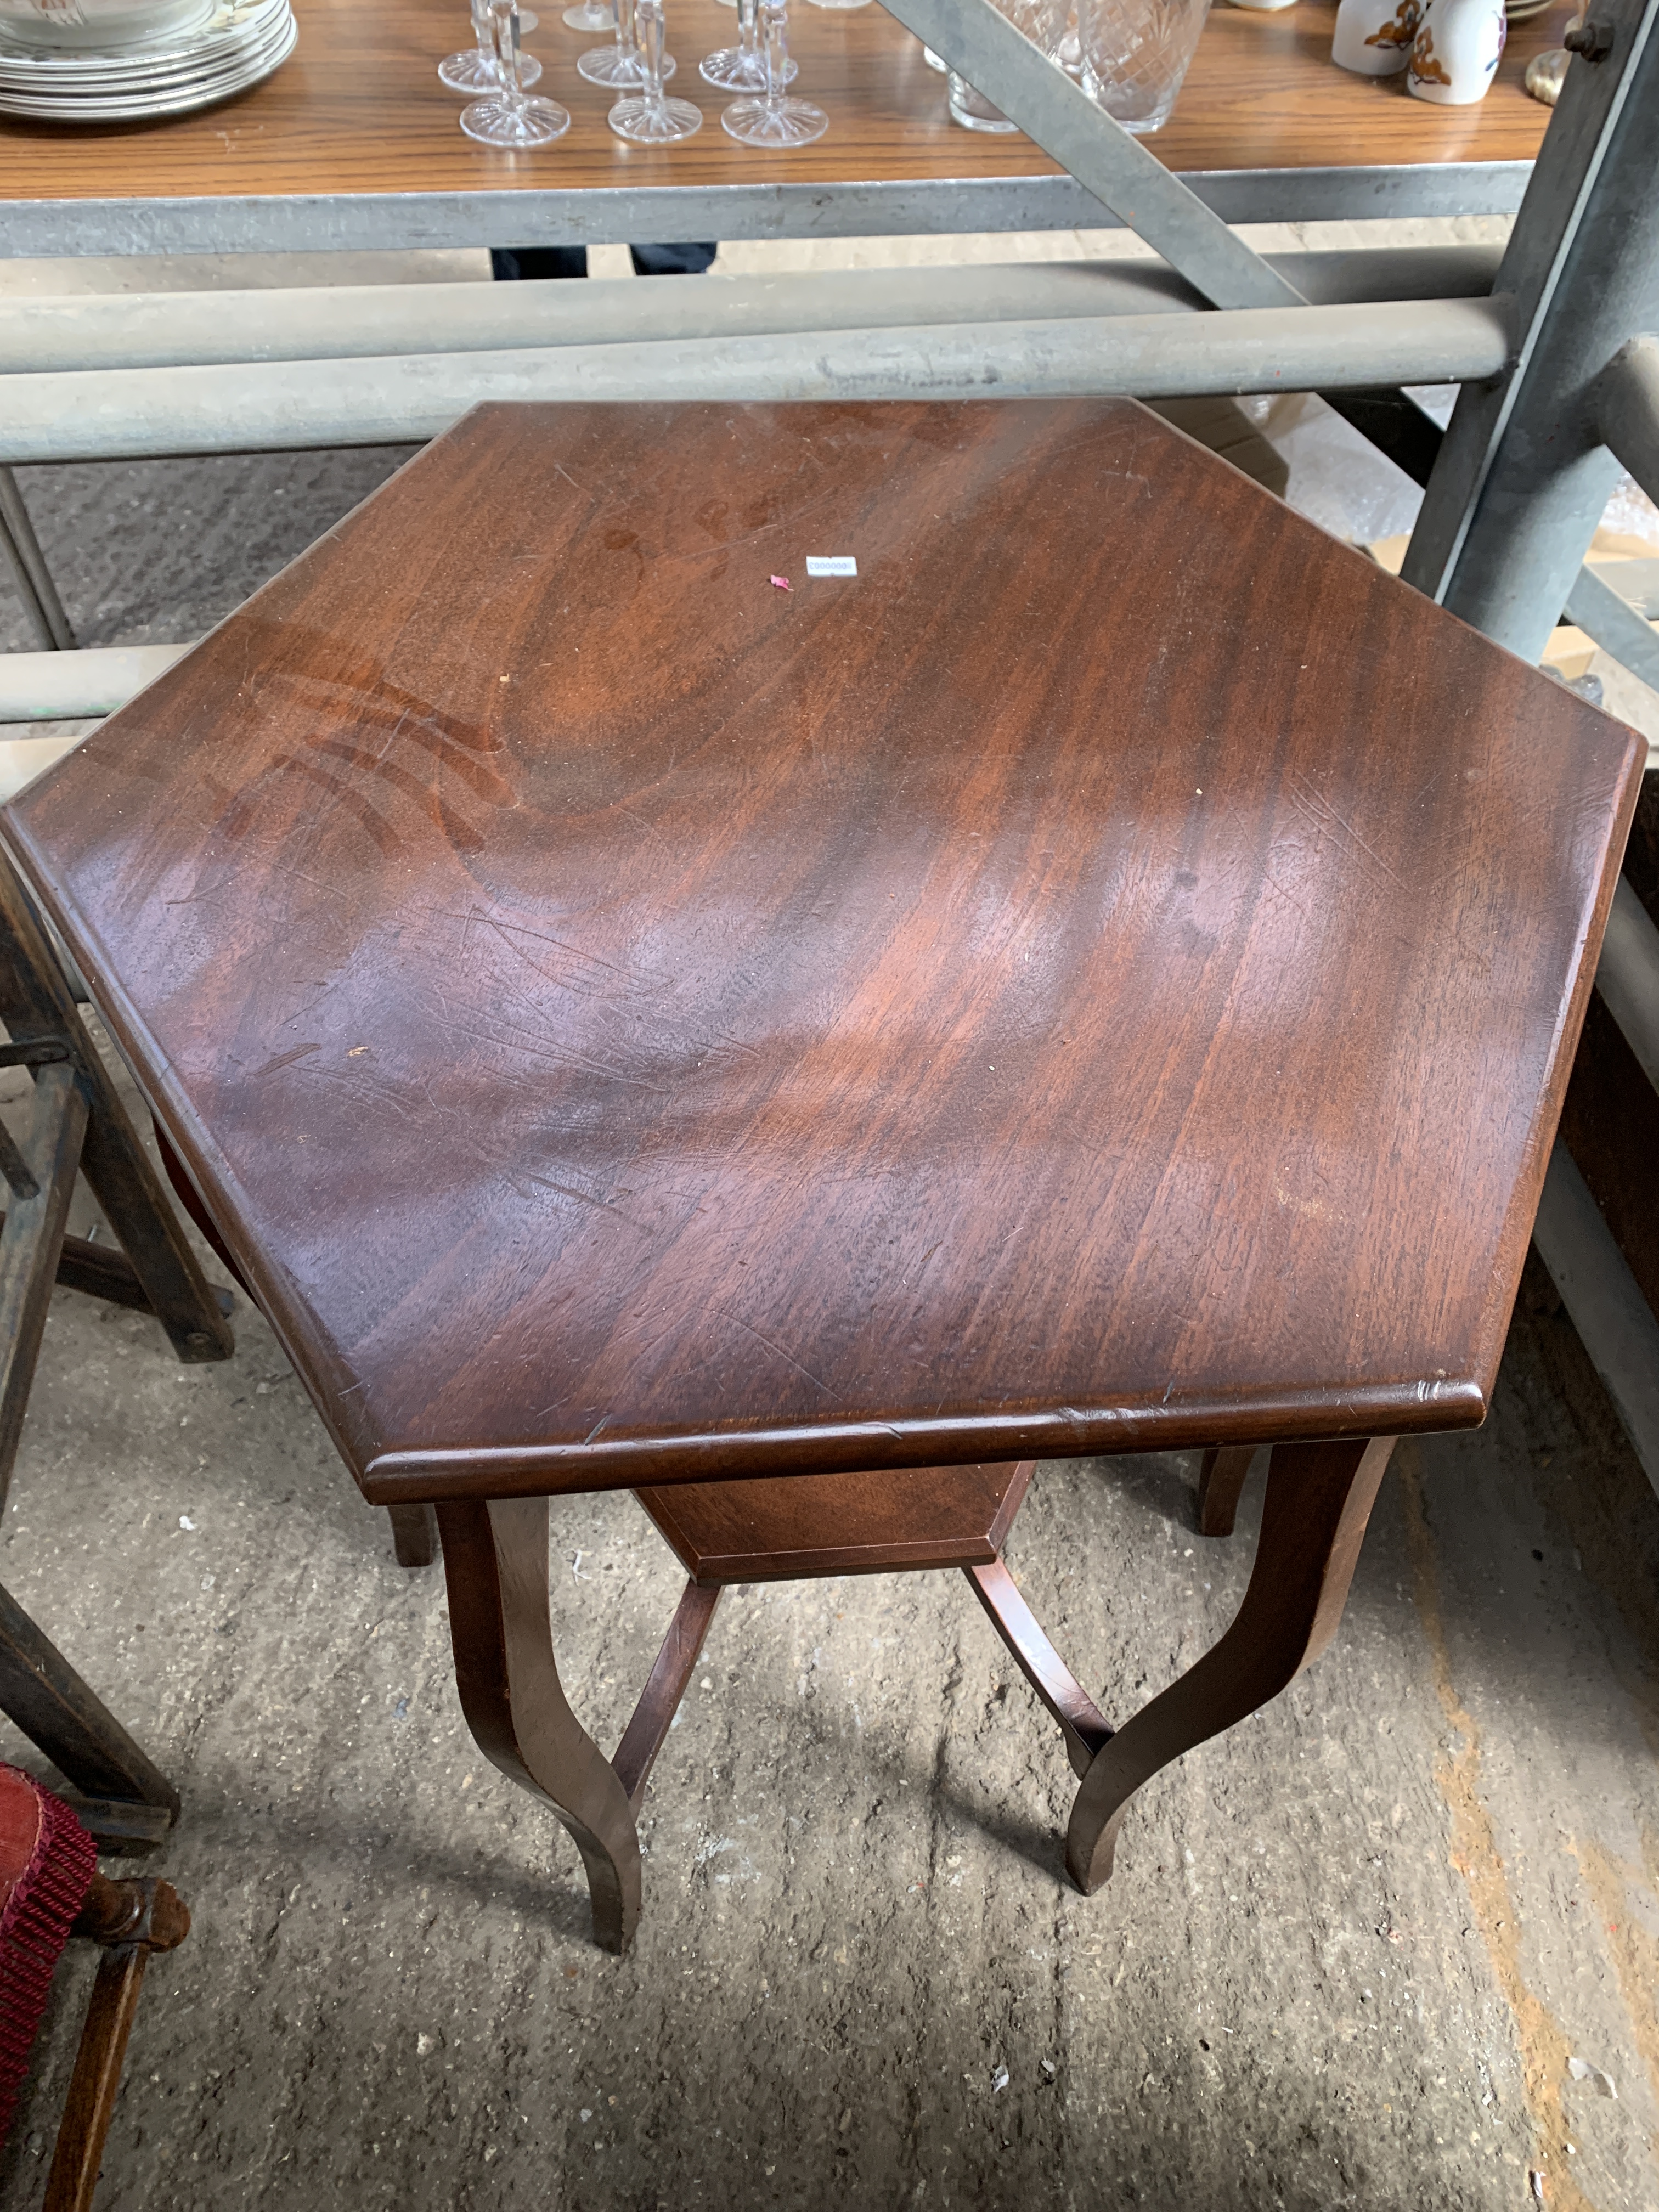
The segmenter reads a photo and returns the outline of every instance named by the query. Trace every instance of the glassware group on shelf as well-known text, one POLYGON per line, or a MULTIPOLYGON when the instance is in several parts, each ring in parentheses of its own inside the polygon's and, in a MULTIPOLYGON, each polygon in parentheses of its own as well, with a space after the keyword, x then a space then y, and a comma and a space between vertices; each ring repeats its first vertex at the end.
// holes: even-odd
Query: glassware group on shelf
MULTIPOLYGON (((1167 120, 1196 45, 1207 0, 994 0, 994 5, 1046 54, 1080 80, 1089 95, 1133 133, 1155 132, 1167 120)), ((666 51, 663 0, 576 0, 561 16, 573 30, 610 32, 610 42, 583 53, 576 64, 583 78, 618 94, 607 118, 613 132, 632 143, 667 145, 689 138, 701 128, 703 116, 693 102, 665 92, 678 64, 666 51)), ((441 81, 458 92, 479 94, 462 115, 462 129, 484 143, 512 149, 544 145, 564 135, 571 118, 559 103, 528 94, 543 72, 537 59, 520 52, 520 34, 538 19, 510 0, 471 0, 476 45, 440 64, 441 81)), ((738 12, 738 41, 710 55, 701 64, 701 76, 715 88, 741 94, 721 115, 722 129, 738 143, 781 150, 812 143, 829 128, 824 110, 787 90, 799 71, 787 52, 787 0, 730 0, 738 12)), ((950 115, 974 131, 1011 132, 1018 127, 939 55, 924 47, 926 63, 946 73, 950 115)), ((868 0, 812 0, 819 7, 844 9, 868 4, 868 0)))
MULTIPOLYGON (((576 65, 583 79, 620 94, 607 116, 611 130, 629 143, 666 146, 690 138, 702 127, 702 114, 695 103, 664 91, 678 64, 665 51, 663 0, 580 0, 562 12, 564 23, 575 29, 609 29, 611 42, 581 54, 576 65)), ((462 130, 483 143, 512 149, 550 144, 569 129, 570 115, 559 103, 526 91, 541 76, 541 64, 520 50, 520 31, 536 20, 511 0, 471 0, 476 46, 442 62, 439 76, 454 91, 480 94, 461 113, 462 130)), ((830 119, 823 109, 787 90, 799 70, 788 54, 787 0, 738 0, 739 41, 709 55, 700 66, 709 84, 741 94, 721 114, 722 127, 735 141, 765 149, 791 149, 823 137, 830 119)), ((842 7, 866 5, 866 0, 815 0, 815 5, 842 7)))

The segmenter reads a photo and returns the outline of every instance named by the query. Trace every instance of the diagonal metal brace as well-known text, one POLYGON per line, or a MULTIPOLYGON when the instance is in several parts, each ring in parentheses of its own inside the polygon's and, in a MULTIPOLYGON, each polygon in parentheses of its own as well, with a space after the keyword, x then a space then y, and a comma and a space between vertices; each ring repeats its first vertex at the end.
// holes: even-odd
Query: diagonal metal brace
POLYGON ((1218 307, 1286 307, 1305 304, 1302 294, 1238 236, 1148 149, 1104 111, 988 0, 884 0, 890 13, 978 89, 989 84, 1003 112, 1218 307))
MULTIPOLYGON (((987 0, 884 0, 888 11, 978 89, 992 85, 1002 112, 1218 308, 1306 306, 1305 297, 1144 146, 987 0)), ((1424 481, 1438 441, 1438 429, 1407 394, 1392 392, 1320 395, 1418 481, 1424 481)))
POLYGON ((64 651, 73 649, 76 641, 13 473, 9 467, 0 466, 0 551, 12 572, 13 580, 27 616, 42 649, 64 651))

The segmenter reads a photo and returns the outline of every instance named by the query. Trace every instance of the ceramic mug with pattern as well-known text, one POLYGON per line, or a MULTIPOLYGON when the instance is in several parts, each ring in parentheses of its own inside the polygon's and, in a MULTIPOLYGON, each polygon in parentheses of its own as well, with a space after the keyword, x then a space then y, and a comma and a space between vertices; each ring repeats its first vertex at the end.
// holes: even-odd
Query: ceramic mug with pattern
POLYGON ((1342 68, 1372 77, 1395 75, 1407 68, 1424 13, 1423 0, 1397 0, 1391 10, 1389 0, 1340 0, 1333 40, 1332 60, 1342 68))
POLYGON ((1472 105, 1484 98, 1492 82, 1506 41, 1507 22, 1503 0, 1431 0, 1411 51, 1407 88, 1413 96, 1440 105, 1472 105))

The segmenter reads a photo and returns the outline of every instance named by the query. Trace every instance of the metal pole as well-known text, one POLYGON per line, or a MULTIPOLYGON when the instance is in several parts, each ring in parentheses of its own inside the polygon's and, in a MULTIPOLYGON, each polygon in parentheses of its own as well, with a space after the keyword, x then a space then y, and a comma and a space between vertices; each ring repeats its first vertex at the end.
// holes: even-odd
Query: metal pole
POLYGON ((1617 884, 1596 974, 1596 986, 1650 1082, 1659 1090, 1659 932, 1637 894, 1622 877, 1617 884))
POLYGON ((1645 335, 1634 337, 1620 349, 1598 379, 1590 396, 1594 424, 1611 452, 1650 498, 1659 495, 1659 337, 1645 335))
POLYGON ((1612 41, 1600 60, 1574 59, 1501 268, 1498 288, 1514 298, 1516 358, 1510 374, 1488 385, 1465 385, 1439 455, 1402 572, 1406 579, 1525 659, 1536 661, 1575 585, 1583 555, 1620 471, 1595 419, 1591 387, 1611 358, 1632 335, 1659 325, 1659 205, 1653 191, 1653 117, 1659 109, 1659 0, 1597 0, 1612 41))
POLYGON ((1509 355, 1507 303, 1493 298, 1316 307, 952 325, 334 361, 21 375, 6 378, 0 459, 30 462, 415 441, 439 434, 471 406, 490 401, 842 400, 1132 395, 1152 398, 1371 385, 1379 373, 1409 382, 1488 378, 1500 373, 1509 355))
MULTIPOLYGON (((1205 312, 1205 297, 1159 260, 1121 256, 1078 262, 991 264, 838 270, 747 277, 695 276, 665 283, 597 278, 575 285, 460 283, 289 288, 270 290, 21 297, 8 303, 0 323, 0 374, 398 356, 974 322, 1038 321, 1062 317, 1205 312)), ((1287 253, 1267 258, 1314 305, 1488 296, 1502 250, 1465 245, 1287 253)))
POLYGON ((48 651, 73 649, 76 641, 38 542, 24 501, 9 467, 0 465, 0 550, 4 553, 28 620, 40 646, 48 651))
POLYGON ((1598 1370, 1651 1484, 1659 1492, 1659 1327, 1570 1153, 1558 1142, 1546 1177, 1534 1228, 1534 1241, 1592 1363, 1598 1370))
POLYGON ((143 647, 94 648, 70 652, 0 653, 0 726, 34 720, 62 721, 106 715, 118 709, 189 650, 184 643, 143 647))
POLYGON ((1593 568, 1582 568, 1562 611, 1565 621, 1577 627, 1644 684, 1659 692, 1659 634, 1593 568))

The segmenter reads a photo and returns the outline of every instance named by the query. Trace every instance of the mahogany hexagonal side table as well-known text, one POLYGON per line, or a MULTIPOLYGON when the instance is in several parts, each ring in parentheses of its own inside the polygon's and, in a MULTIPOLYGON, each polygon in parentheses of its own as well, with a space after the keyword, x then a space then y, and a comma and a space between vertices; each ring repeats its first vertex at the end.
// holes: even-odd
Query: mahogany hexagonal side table
POLYGON ((1331 1638, 1393 1436, 1479 1421, 1491 1390, 1641 769, 1640 740, 1442 612, 1131 402, 482 409, 458 425, 3 813, 12 850, 71 949, 211 1217, 371 1501, 439 1512, 463 1705, 484 1749, 551 1803, 583 1850, 602 1935, 625 1942, 641 1894, 633 1804, 722 1578, 864 1564, 962 1563, 1060 1721, 1080 1775, 1067 1862, 1085 1889, 1105 1879, 1124 1804, 1151 1772, 1272 1697, 1331 1638), (1209 1446, 1218 1516, 1258 1444, 1275 1446, 1249 1590, 1222 1643, 1114 1734, 1028 1621, 996 1554, 1029 1458, 1209 1446), (636 1486, 694 1579, 618 1759, 605 1759, 566 1704, 549 1640, 546 1497, 636 1486))

